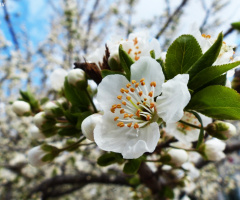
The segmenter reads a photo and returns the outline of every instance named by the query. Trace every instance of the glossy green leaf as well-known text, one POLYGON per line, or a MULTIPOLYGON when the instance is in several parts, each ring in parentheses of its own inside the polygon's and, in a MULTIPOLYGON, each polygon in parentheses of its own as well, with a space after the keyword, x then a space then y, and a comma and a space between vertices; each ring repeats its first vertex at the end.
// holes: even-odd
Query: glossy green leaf
POLYGON ((190 110, 194 110, 201 113, 205 115, 216 119, 220 119, 239 120, 240 118, 240 94, 239 94, 234 90, 223 86, 215 85, 213 86, 209 86, 198 92, 194 95, 193 96, 191 100, 186 109, 190 110))
POLYGON ((128 160, 126 164, 124 165, 123 172, 127 174, 136 174, 141 164, 142 160, 141 156, 140 158, 136 159, 128 160))
POLYGON ((188 84, 188 88, 195 90, 201 87, 207 83, 218 77, 224 73, 240 65, 240 61, 236 61, 238 62, 235 62, 223 65, 216 66, 212 66, 204 69, 195 76, 188 84))
POLYGON ((174 41, 167 51, 165 67, 166 77, 168 79, 170 79, 174 77, 178 74, 182 74, 187 72, 192 65, 202 56, 202 51, 196 39, 191 35, 182 35, 174 41))
POLYGON ((239 31, 240 31, 240 22, 235 22, 231 24, 233 28, 239 31))
POLYGON ((103 166, 107 166, 115 163, 119 163, 123 162, 123 160, 122 155, 118 153, 110 152, 111 153, 106 153, 99 157, 97 161, 98 165, 103 166))

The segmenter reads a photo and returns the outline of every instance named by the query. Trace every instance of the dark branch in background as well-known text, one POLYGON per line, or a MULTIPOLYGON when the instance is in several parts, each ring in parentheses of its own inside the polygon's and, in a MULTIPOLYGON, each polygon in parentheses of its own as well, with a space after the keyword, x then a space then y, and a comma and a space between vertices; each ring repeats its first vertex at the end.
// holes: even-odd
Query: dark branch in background
MULTIPOLYGON (((101 0, 96 0, 93 7, 88 19, 87 30, 87 34, 85 35, 89 36, 92 26, 94 17, 94 13, 95 13, 97 8, 100 1, 101 0)), ((85 54, 87 53, 88 45, 88 38, 86 38, 84 42, 83 50, 85 54)))
POLYGON ((131 187, 131 186, 126 179, 123 174, 117 175, 113 178, 108 175, 110 174, 101 174, 100 176, 96 176, 88 173, 80 172, 79 174, 75 175, 56 176, 52 178, 48 179, 47 179, 37 186, 30 191, 27 198, 28 199, 34 194, 40 192, 42 193, 42 199, 46 199, 50 197, 57 197, 66 194, 68 194, 81 188, 87 185, 88 184, 94 183, 105 184, 114 184, 123 186, 127 186, 131 187), (72 186, 70 187, 66 187, 67 185, 72 186))
POLYGON ((8 26, 8 28, 12 37, 13 43, 14 41, 15 49, 18 50, 19 48, 19 43, 18 43, 16 35, 14 30, 12 24, 7 8, 7 4, 5 3, 3 7, 4 13, 4 17, 8 26))
POLYGON ((169 25, 173 20, 176 15, 181 11, 188 1, 189 0, 183 0, 181 4, 177 7, 173 14, 169 17, 162 29, 156 34, 155 38, 159 38, 165 31, 168 27, 169 25))
POLYGON ((129 0, 129 5, 128 3, 129 8, 128 15, 128 20, 127 33, 126 38, 128 38, 128 36, 132 31, 132 25, 131 27, 132 19, 132 13, 134 0, 129 0))
POLYGON ((234 28, 233 27, 229 28, 226 32, 225 34, 224 32, 224 37, 226 37, 234 31, 234 28))

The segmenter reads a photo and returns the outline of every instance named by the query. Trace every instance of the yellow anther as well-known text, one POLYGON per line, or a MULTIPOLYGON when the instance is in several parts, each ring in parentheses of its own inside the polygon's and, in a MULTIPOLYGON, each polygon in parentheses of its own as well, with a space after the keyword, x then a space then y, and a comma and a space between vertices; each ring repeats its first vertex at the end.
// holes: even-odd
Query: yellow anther
POLYGON ((142 110, 138 109, 136 113, 135 112, 136 116, 140 117, 140 111, 142 110))
POLYGON ((124 87, 123 89, 122 87, 120 90, 121 93, 124 93, 125 91, 124 87))
POLYGON ((136 83, 135 86, 136 89, 139 85, 139 83, 136 83))
POLYGON ((128 51, 128 54, 130 54, 132 50, 131 47, 128 51))
POLYGON ((132 99, 130 98, 132 97, 128 96, 125 98, 129 101, 132 99))
POLYGON ((143 92, 141 91, 139 91, 139 96, 142 96, 143 92))
POLYGON ((139 49, 139 46, 134 47, 137 49, 139 49))
POLYGON ((227 43, 223 41, 222 43, 225 44, 227 43))
POLYGON ((124 109, 121 109, 120 112, 121 114, 125 113, 124 109))
POLYGON ((148 96, 152 97, 153 95, 153 91, 149 92, 148 96))
POLYGON ((135 123, 134 126, 135 129, 139 128, 139 127, 138 123, 135 123))
POLYGON ((134 84, 136 83, 136 80, 133 80, 131 81, 133 85, 134 84))
POLYGON ((117 106, 118 105, 114 104, 113 103, 112 108, 116 108, 117 106))
POLYGON ((132 125, 132 123, 128 123, 127 126, 130 128, 132 125))
POLYGON ((143 78, 139 81, 142 82, 146 79, 144 78, 143 78))
POLYGON ((135 54, 136 57, 138 53, 138 52, 133 53, 135 54))
POLYGON ((231 60, 233 60, 233 57, 230 57, 231 60))
POLYGON ((211 35, 207 35, 206 38, 210 39, 211 37, 211 35))
POLYGON ((123 98, 121 97, 123 96, 119 95, 116 97, 120 100, 123 98))
POLYGON ((152 86, 155 87, 156 87, 156 82, 154 81, 150 83, 151 88, 152 86))
POLYGON ((129 82, 126 86, 127 88, 131 87, 131 84, 129 82))
POLYGON ((145 84, 144 80, 142 83, 141 81, 141 85, 144 86, 145 84))
POLYGON ((130 91, 133 92, 136 90, 134 88, 130 88, 130 91))
POLYGON ((125 89, 125 93, 129 93, 129 90, 125 89))
POLYGON ((135 56, 135 58, 134 58, 136 61, 139 60, 140 57, 139 56, 135 56))
POLYGON ((135 46, 138 42, 138 40, 136 36, 133 40, 135 46))
POLYGON ((235 54, 235 51, 233 51, 233 54, 235 54))
POLYGON ((115 113, 115 109, 117 108, 112 108, 109 110, 113 113, 115 113))
POLYGON ((143 105, 146 105, 146 102, 144 100, 143 105))
POLYGON ((126 106, 126 102, 124 101, 122 101, 122 104, 126 106))
POLYGON ((129 117, 131 118, 135 115, 132 114, 130 114, 129 117))
POLYGON ((125 113, 124 115, 124 119, 125 118, 129 117, 129 114, 125 113))
POLYGON ((146 121, 149 121, 151 117, 150 115, 147 115, 146 119, 148 120, 146 121))
POLYGON ((121 104, 117 104, 116 108, 121 108, 121 104))
POLYGON ((206 38, 206 34, 202 34, 202 37, 206 38))
POLYGON ((144 101, 147 101, 147 98, 144 98, 144 101))
POLYGON ((153 102, 150 103, 150 108, 153 108, 155 105, 155 103, 153 102))
POLYGON ((140 105, 140 102, 137 102, 137 105, 140 105))
POLYGON ((119 122, 117 125, 117 126, 122 127, 124 127, 125 126, 123 122, 119 122))
POLYGON ((141 51, 138 51, 138 54, 141 54, 141 51))
POLYGON ((117 121, 119 117, 115 117, 114 120, 115 121, 117 121))

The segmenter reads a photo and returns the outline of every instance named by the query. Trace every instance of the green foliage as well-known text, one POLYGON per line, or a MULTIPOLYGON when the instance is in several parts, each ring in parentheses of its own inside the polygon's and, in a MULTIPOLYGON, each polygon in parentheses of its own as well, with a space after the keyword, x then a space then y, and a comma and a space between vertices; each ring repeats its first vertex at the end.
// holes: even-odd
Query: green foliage
POLYGON ((174 199, 174 194, 173 189, 168 186, 163 186, 162 190, 160 192, 160 196, 171 199, 174 199))
POLYGON ((90 111, 86 111, 81 113, 76 113, 73 115, 78 117, 78 118, 77 122, 76 127, 78 130, 81 130, 81 125, 84 119, 92 114, 92 112, 90 111))
POLYGON ((130 79, 130 75, 131 77, 130 71, 130 67, 134 62, 130 56, 129 56, 127 52, 124 51, 122 45, 120 45, 119 48, 119 53, 120 63, 126 74, 126 77, 129 81, 130 79))
POLYGON ((212 66, 204 69, 200 72, 189 82, 188 87, 193 90, 195 90, 201 87, 211 81, 218 77, 229 70, 230 70, 240 65, 240 61, 236 61, 238 62, 235 62, 227 64, 216 66, 212 66))
POLYGON ((22 98, 21 100, 22 100, 30 104, 32 111, 35 112, 39 110, 39 104, 37 100, 36 100, 34 96, 31 92, 30 90, 26 91, 21 91, 20 89, 20 94, 22 98))
POLYGON ((61 129, 59 129, 57 133, 59 134, 57 135, 64 136, 68 136, 75 137, 79 138, 81 134, 81 132, 77 129, 74 127, 72 127, 69 123, 69 128, 66 123, 66 127, 61 127, 61 129))
POLYGON ((123 172, 127 174, 136 174, 142 162, 145 158, 145 156, 142 156, 137 159, 134 159, 128 160, 126 164, 124 165, 123 172))
POLYGON ((191 35, 182 35, 174 41, 167 51, 166 60, 165 66, 164 66, 166 74, 166 78, 168 79, 172 79, 174 77, 178 74, 182 74, 187 72, 190 68, 202 55, 202 51, 196 39, 191 35))
POLYGON ((193 96, 191 100, 186 109, 190 110, 194 110, 212 118, 220 119, 239 120, 240 118, 240 95, 234 90, 223 86, 215 85, 213 86, 209 86, 198 92, 194 95, 193 96))
POLYGON ((240 22, 235 22, 231 24, 233 28, 239 31, 240 31, 240 22))
POLYGON ((125 160, 122 157, 122 155, 118 153, 110 152, 108 153, 106 153, 100 156, 97 161, 97 164, 101 166, 106 166, 116 163, 121 163, 125 160))
POLYGON ((105 76, 116 74, 120 74, 126 76, 121 72, 117 71, 113 71, 105 69, 103 70, 101 70, 101 72, 102 78, 107 77, 105 76))
POLYGON ((200 58, 189 68, 187 72, 190 74, 190 80, 201 71, 206 68, 211 67, 213 63, 214 63, 218 56, 222 45, 223 39, 223 35, 221 32, 218 36, 217 40, 215 42, 200 58))
POLYGON ((150 55, 154 60, 155 58, 155 51, 153 50, 150 51, 150 55))
POLYGON ((117 60, 113 57, 109 59, 111 60, 108 61, 108 64, 111 70, 114 71, 122 71, 122 68, 118 60, 117 60))

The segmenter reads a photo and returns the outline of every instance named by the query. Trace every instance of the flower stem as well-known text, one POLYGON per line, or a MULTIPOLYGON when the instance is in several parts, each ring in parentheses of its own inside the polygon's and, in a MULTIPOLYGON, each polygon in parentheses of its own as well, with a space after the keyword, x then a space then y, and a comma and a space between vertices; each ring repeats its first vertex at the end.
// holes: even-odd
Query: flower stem
POLYGON ((179 120, 179 122, 186 125, 197 129, 201 129, 201 127, 195 125, 181 120, 179 120))
POLYGON ((87 90, 86 88, 85 91, 87 95, 87 96, 89 99, 93 107, 95 113, 97 113, 98 112, 92 99, 91 96, 90 96, 88 91, 87 90))
POLYGON ((58 150, 61 152, 67 150, 70 148, 73 148, 79 146, 79 142, 80 143, 86 139, 86 137, 84 137, 80 139, 75 143, 69 146, 65 147, 61 149, 58 150))

